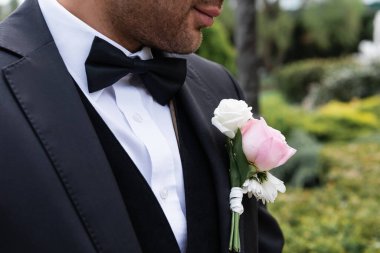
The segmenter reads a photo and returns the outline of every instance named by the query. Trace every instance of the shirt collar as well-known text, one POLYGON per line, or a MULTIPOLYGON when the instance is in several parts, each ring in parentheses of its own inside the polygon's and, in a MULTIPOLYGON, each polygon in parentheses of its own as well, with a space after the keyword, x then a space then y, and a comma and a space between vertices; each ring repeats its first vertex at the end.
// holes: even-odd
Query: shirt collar
POLYGON ((96 36, 108 42, 124 52, 126 56, 133 57, 138 57, 144 60, 153 58, 152 53, 150 48, 146 47, 136 53, 132 53, 119 44, 100 33, 72 14, 55 0, 38 0, 43 15, 54 40, 60 54, 69 72, 81 89, 84 92, 96 101, 102 93, 104 89, 96 92, 90 93, 88 92, 86 71, 85 70, 85 62, 89 54, 94 37, 96 36))

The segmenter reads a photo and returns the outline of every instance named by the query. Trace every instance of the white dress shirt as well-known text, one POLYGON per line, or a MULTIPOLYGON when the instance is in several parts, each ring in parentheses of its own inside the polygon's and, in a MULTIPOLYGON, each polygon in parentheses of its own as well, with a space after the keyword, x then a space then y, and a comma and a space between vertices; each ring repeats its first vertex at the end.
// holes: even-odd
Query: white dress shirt
POLYGON ((93 93, 88 93, 85 63, 95 36, 105 40, 121 50, 128 56, 137 56, 144 60, 152 58, 151 49, 146 47, 133 54, 115 42, 101 34, 73 15, 55 0, 39 0, 41 10, 61 56, 69 72, 87 98, 105 122, 137 167, 150 186, 167 218, 182 252, 185 252, 187 232, 185 198, 182 168, 178 147, 169 107, 161 105, 154 101, 137 76, 128 75, 109 87, 93 93))

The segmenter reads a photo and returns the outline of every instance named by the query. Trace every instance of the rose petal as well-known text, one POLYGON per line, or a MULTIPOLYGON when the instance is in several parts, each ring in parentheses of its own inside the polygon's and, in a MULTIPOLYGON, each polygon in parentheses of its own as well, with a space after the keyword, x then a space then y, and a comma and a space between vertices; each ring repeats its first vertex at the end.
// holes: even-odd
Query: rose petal
POLYGON ((274 139, 272 138, 268 138, 267 140, 263 142, 258 150, 257 155, 255 161, 253 161, 259 171, 267 171, 275 167, 278 162, 277 156, 278 154, 278 150, 274 151, 272 147, 273 145, 274 139))
POLYGON ((255 119, 251 119, 243 126, 241 130, 242 132, 243 151, 246 156, 247 160, 248 160, 253 163, 255 163, 256 158, 260 148, 261 148, 262 142, 264 142, 268 137, 267 133, 264 126, 260 121, 255 119))
POLYGON ((233 138, 235 137, 235 132, 227 128, 222 124, 214 117, 213 119, 212 117, 212 124, 217 128, 225 135, 232 139, 233 138))
POLYGON ((258 152, 255 162, 255 164, 260 171, 267 171, 277 167, 284 164, 289 158, 295 154, 296 150, 287 145, 286 142, 281 141, 283 140, 276 139, 272 137, 263 143, 258 152))
POLYGON ((273 168, 278 167, 282 165, 288 161, 296 152, 297 150, 291 147, 286 144, 287 147, 286 152, 278 162, 278 164, 273 168))

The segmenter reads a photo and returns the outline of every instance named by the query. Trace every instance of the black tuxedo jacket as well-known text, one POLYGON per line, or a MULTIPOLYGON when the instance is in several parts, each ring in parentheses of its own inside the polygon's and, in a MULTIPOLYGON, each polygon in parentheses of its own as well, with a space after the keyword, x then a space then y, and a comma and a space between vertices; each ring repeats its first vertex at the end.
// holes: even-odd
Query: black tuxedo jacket
MULTIPOLYGON (((61 58, 41 13, 36 0, 26 0, 22 6, 0 25, 0 228, 0 253, 11 253, 36 252, 41 253, 137 253, 141 250, 120 193, 101 145, 74 84, 61 58)), ((222 98, 243 98, 239 88, 227 72, 220 66, 193 55, 189 55, 187 79, 179 95, 181 99, 210 162, 214 181, 210 183, 216 188, 220 231, 221 252, 228 252, 229 229, 230 225, 228 159, 224 146, 225 139, 219 131, 210 124, 213 111, 222 98)), ((241 220, 242 252, 248 253, 261 252, 281 252, 283 239, 277 224, 261 205, 254 200, 244 199, 245 210, 241 220)))

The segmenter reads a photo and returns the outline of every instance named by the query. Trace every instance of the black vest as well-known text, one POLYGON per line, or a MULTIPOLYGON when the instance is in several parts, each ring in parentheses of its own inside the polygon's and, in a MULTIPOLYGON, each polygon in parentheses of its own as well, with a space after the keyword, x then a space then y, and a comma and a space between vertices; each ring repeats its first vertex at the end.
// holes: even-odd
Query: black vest
MULTIPOLYGON (((166 217, 150 187, 140 172, 96 111, 82 93, 79 91, 84 104, 99 138, 109 162, 118 185, 143 253, 179 253, 179 248, 166 217)), ((218 214, 214 187, 208 160, 196 135, 183 109, 182 102, 177 99, 175 105, 179 138, 180 152, 183 170, 186 202, 187 236, 187 253, 215 253, 219 252, 218 214)))

